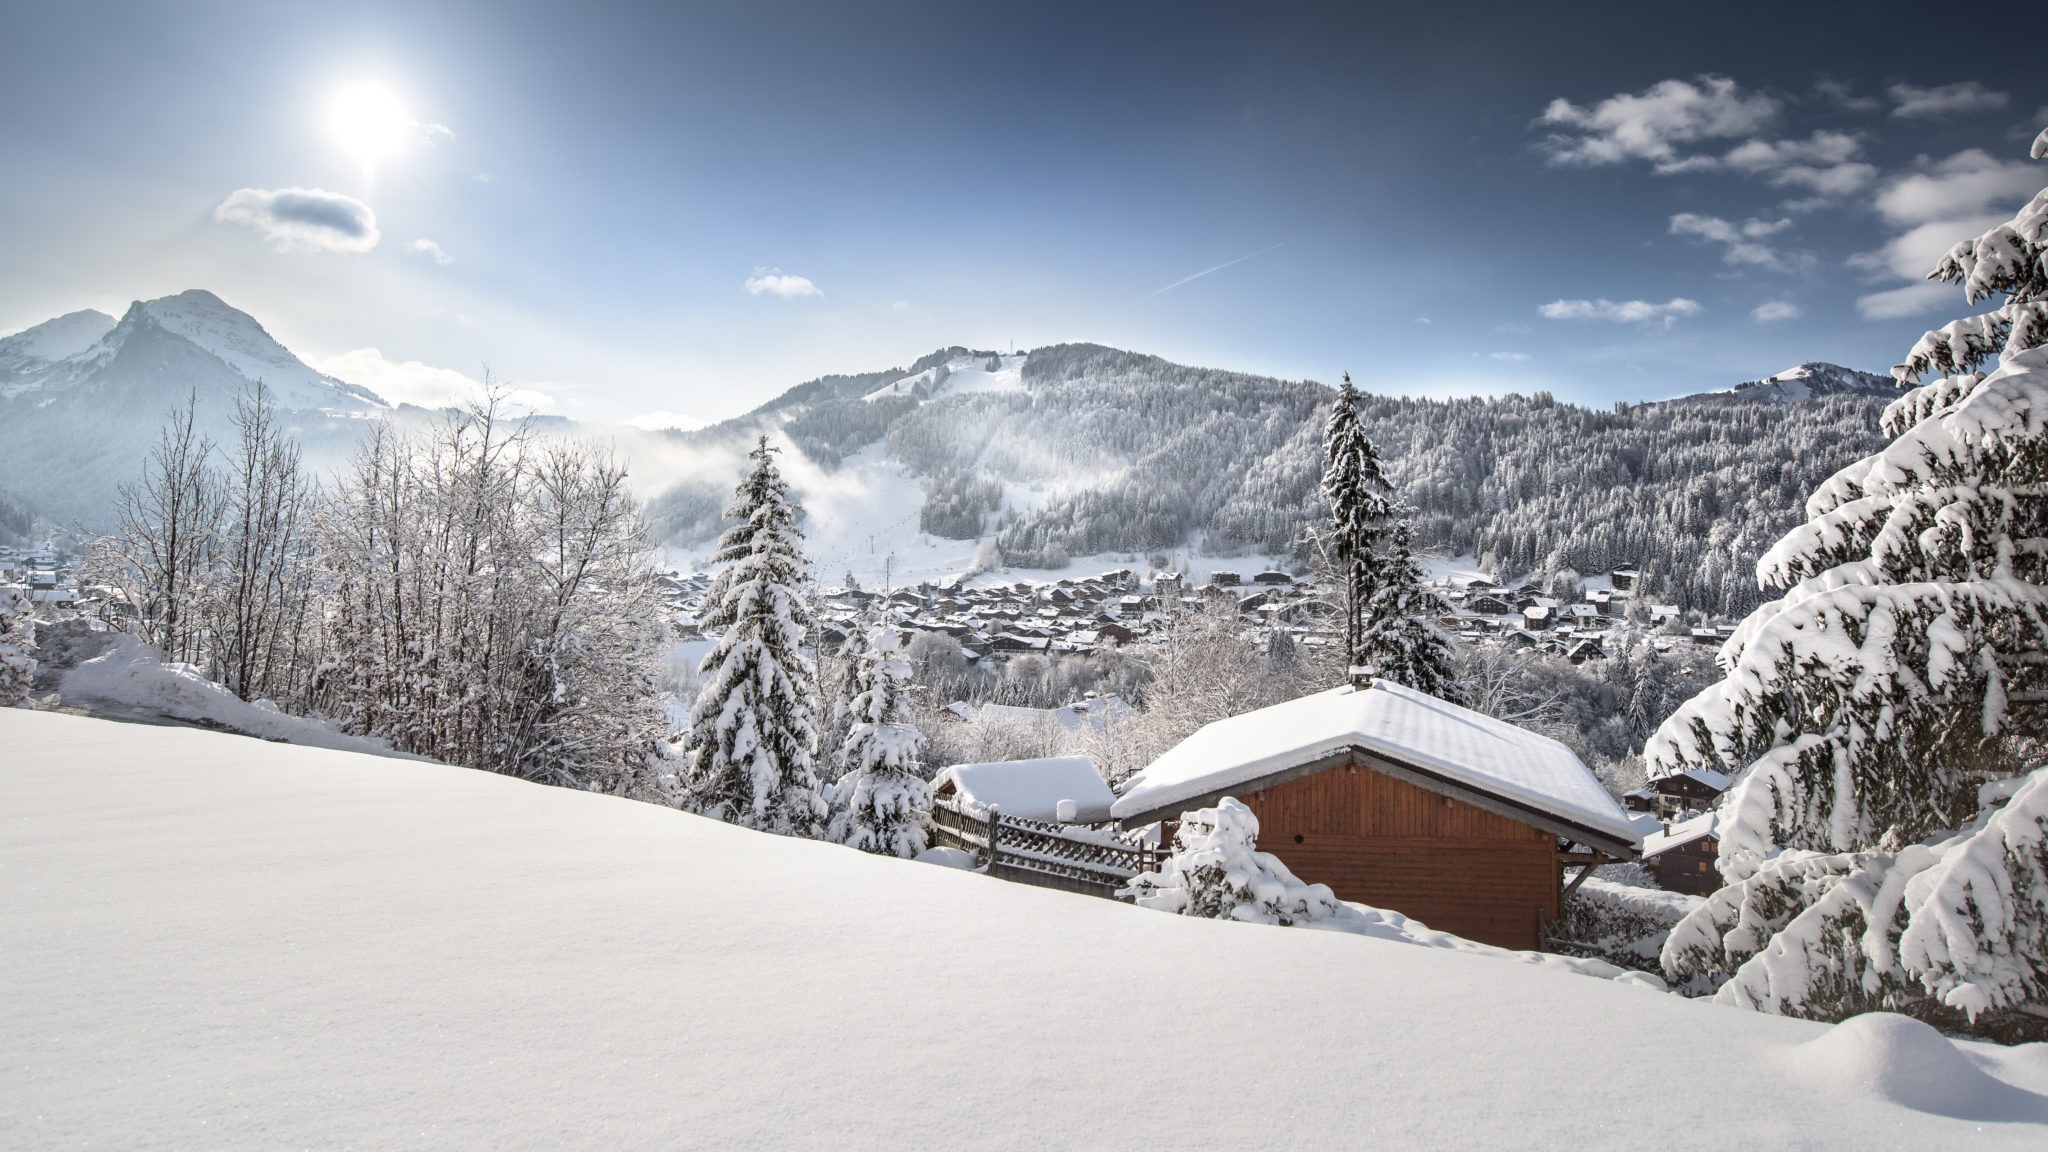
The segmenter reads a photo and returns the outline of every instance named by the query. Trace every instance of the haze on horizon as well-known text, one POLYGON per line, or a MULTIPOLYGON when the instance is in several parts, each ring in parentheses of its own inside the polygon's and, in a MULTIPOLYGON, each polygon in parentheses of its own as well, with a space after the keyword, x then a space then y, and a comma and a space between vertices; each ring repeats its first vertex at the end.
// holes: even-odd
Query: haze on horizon
POLYGON ((292 10, 257 4, 8 4, 0 45, 1 149, 15 178, 0 183, 0 333, 87 306, 118 315, 128 302, 204 287, 254 315, 314 366, 402 399, 434 399, 492 370, 582 420, 721 419, 819 374, 879 369, 949 343, 1002 349, 1089 340, 1207 366, 1333 381, 1345 369, 1374 391, 1440 394, 1545 390, 1589 405, 1700 392, 1816 358, 1881 371, 1921 330, 1958 314, 1954 289, 1931 291, 1917 279, 1938 252, 2014 209, 2043 179, 2024 146, 2048 120, 2048 86, 2020 41, 1951 53, 1898 27, 1940 27, 1931 6, 1721 6, 1708 13, 1579 6, 1569 18, 1516 5, 1390 14, 1330 4, 1254 12, 1167 4, 971 12, 957 6, 392 4, 292 10))

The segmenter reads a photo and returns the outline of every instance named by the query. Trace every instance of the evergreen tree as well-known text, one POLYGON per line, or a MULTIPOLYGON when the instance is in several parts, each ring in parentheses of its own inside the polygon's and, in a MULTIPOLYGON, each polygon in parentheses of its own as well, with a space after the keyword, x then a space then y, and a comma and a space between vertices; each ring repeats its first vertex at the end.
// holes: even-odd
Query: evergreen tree
POLYGON ((721 540, 718 555, 729 563, 714 585, 720 597, 706 606, 704 624, 725 629, 699 668, 707 679, 692 709, 684 801, 691 810, 736 824, 782 834, 815 835, 827 809, 819 793, 815 760, 818 743, 816 671, 802 648, 811 619, 802 591, 806 570, 794 502, 774 463, 774 452, 763 435, 750 455, 754 463, 726 516, 739 522, 721 540))
POLYGON ((1366 625, 1359 648, 1371 674, 1451 702, 1462 702, 1463 694, 1451 642, 1437 623, 1450 609, 1440 596, 1425 585, 1426 573, 1412 553, 1409 524, 1405 519, 1396 522, 1386 537, 1384 552, 1376 558, 1373 569, 1379 581, 1366 608, 1366 625))
POLYGON ((1377 567, 1379 548, 1394 508, 1376 449, 1365 434, 1358 414, 1358 393, 1347 372, 1323 430, 1325 466, 1320 491, 1330 513, 1326 528, 1316 535, 1328 561, 1335 567, 1345 589, 1346 646, 1347 666, 1356 679, 1367 660, 1364 644, 1367 607, 1381 583, 1377 567))
POLYGON ((905 684, 908 666, 868 640, 857 627, 848 644, 859 644, 850 666, 843 710, 849 727, 839 755, 841 773, 835 790, 830 838, 867 852, 913 858, 926 849, 929 826, 929 788, 919 771, 923 736, 908 720, 912 706, 905 684))
POLYGON ((17 587, 0 586, 0 708, 22 702, 29 693, 37 666, 34 655, 36 635, 32 600, 27 592, 17 587))
POLYGON ((1667 714, 1665 709, 1666 687, 1669 675, 1654 647, 1645 644, 1641 653, 1634 662, 1633 674, 1630 680, 1629 700, 1625 713, 1625 720, 1631 737, 1637 741, 1646 740, 1656 722, 1667 714))
POLYGON ((1894 373, 1907 383, 1929 368, 1953 372, 1894 401, 1883 417, 1890 447, 1840 472, 1807 501, 1808 519, 1761 559, 1759 580, 1788 591, 1750 616, 1722 651, 1729 677, 1684 705, 1650 740, 1645 757, 1663 771, 1713 766, 1738 776, 1722 805, 1720 871, 1729 885, 1674 929, 1663 958, 1672 975, 1719 987, 1721 1000, 1765 1010, 1834 1019, 1879 1007, 1978 1017, 2045 997, 2048 981, 2048 770, 2000 782, 2035 761, 2048 727, 2048 455, 2048 328, 2039 324, 2048 240, 2048 190, 2011 221, 1955 249, 1932 278, 1965 281, 1971 300, 2004 291, 2001 308, 1928 334, 1894 373), (1971 370, 1994 354, 2004 363, 1988 376, 1971 370))

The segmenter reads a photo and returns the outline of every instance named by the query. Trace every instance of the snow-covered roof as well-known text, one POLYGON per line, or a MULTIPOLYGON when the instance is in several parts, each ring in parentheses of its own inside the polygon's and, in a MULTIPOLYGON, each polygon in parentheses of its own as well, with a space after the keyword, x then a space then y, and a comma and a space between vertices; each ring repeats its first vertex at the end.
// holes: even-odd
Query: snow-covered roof
POLYGON ((1732 786, 1732 778, 1726 774, 1711 769, 1697 768, 1686 768, 1678 771, 1663 774, 1651 781, 1653 788, 1658 780, 1676 777, 1687 778, 1716 793, 1725 792, 1732 786))
POLYGON ((1718 835, 1719 812, 1708 812, 1693 818, 1670 825, 1668 829, 1655 832, 1643 837, 1642 856, 1647 859, 1667 850, 1695 842, 1705 837, 1718 835))
POLYGON ((1136 817, 1232 788, 1241 788, 1351 748, 1360 748, 1570 824, 1633 845, 1639 832, 1584 764, 1563 743, 1382 679, 1365 689, 1339 688, 1211 723, 1184 740, 1134 776, 1112 810, 1118 818, 1136 817))
POLYGON ((1049 822, 1057 819, 1057 806, 1062 799, 1076 802, 1075 822, 1094 823, 1108 820, 1116 798, 1089 757, 1081 756, 953 765, 942 770, 934 780, 935 786, 951 780, 962 796, 980 806, 996 805, 1004 815, 1049 822))

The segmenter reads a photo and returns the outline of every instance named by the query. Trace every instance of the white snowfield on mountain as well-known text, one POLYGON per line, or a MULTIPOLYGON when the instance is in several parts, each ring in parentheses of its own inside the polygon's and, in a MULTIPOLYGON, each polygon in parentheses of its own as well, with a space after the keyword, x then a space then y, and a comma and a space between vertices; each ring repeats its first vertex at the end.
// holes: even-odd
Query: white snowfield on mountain
POLYGON ((114 358, 127 342, 151 325, 191 343, 247 382, 261 382, 273 392, 276 404, 283 408, 353 415, 389 407, 370 390, 317 372, 276 341, 254 318, 200 288, 153 300, 134 302, 119 321, 91 309, 66 314, 0 340, 0 389, 9 397, 48 388, 59 388, 87 377, 94 367, 114 358))

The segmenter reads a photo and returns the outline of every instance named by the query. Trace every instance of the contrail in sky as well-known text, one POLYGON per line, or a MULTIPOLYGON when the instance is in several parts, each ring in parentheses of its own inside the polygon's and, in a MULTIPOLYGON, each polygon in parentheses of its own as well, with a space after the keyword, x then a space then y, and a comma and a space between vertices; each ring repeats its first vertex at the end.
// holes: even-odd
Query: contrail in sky
POLYGON ((1283 241, 1252 253, 1195 273, 1175 281, 1140 298, 1138 302, 1149 300, 1195 280, 1244 262, 1282 247, 1291 241, 1283 241))

